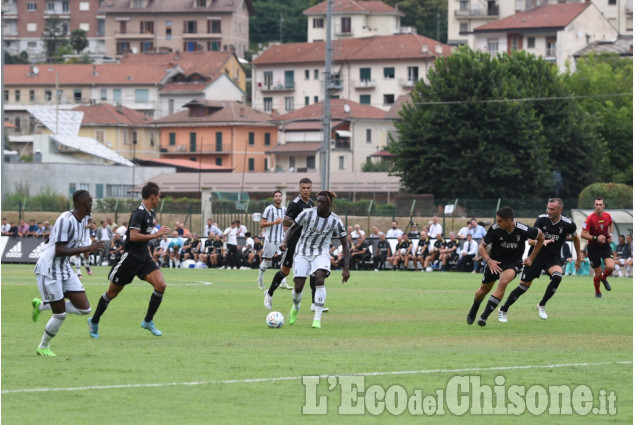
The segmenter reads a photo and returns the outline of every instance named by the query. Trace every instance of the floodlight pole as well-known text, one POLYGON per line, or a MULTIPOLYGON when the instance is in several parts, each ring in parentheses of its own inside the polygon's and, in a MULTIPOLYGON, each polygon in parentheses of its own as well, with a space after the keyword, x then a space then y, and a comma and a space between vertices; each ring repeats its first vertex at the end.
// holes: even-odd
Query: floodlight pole
POLYGON ((330 95, 332 80, 331 73, 332 51, 331 38, 332 16, 332 0, 327 0, 326 33, 326 40, 325 47, 326 53, 324 78, 325 76, 324 93, 324 114, 323 129, 324 133, 323 140, 323 145, 321 151, 321 190, 330 190, 330 150, 331 128, 331 114, 330 95))

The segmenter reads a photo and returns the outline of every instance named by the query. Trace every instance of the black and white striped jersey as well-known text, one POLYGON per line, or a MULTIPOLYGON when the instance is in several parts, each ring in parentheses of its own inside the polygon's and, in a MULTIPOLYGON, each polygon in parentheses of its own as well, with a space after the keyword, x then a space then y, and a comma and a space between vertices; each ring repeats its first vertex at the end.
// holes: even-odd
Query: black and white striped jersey
POLYGON ((78 220, 71 211, 67 211, 59 216, 54 225, 46 243, 42 249, 34 270, 35 274, 41 274, 53 279, 69 279, 73 273, 69 260, 71 256, 63 256, 59 257, 55 256, 55 244, 62 243, 71 248, 76 248, 83 245, 85 234, 85 228, 89 217, 85 217, 82 221, 78 220))
POLYGON ((335 213, 331 212, 329 216, 325 218, 319 216, 316 207, 301 212, 295 220, 296 224, 302 226, 302 231, 296 247, 296 254, 303 255, 316 255, 329 254, 329 244, 333 236, 340 238, 346 236, 346 231, 340 218, 335 213))
MULTIPOLYGON (((284 233, 282 222, 271 226, 264 228, 265 237, 265 241, 271 243, 279 245, 283 239, 284 233)), ((282 206, 279 208, 274 205, 276 204, 272 204, 267 206, 262 214, 262 218, 269 222, 272 222, 280 218, 284 218, 286 212, 286 208, 282 206)))

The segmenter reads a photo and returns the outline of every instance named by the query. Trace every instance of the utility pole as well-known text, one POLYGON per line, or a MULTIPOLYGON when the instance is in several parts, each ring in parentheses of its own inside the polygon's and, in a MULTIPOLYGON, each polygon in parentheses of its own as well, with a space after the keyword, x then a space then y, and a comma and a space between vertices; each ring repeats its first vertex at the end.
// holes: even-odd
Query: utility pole
POLYGON ((283 28, 284 18, 282 13, 280 13, 280 30, 279 28, 280 34, 280 38, 279 40, 281 45, 283 41, 283 28))
POLYGON ((325 48, 326 52, 325 65, 325 70, 324 99, 323 144, 320 155, 321 159, 320 163, 321 167, 321 190, 330 190, 330 150, 331 128, 331 114, 330 95, 332 83, 331 69, 332 61, 332 42, 331 38, 332 16, 332 0, 327 0, 326 33, 326 41, 325 48))
POLYGON ((439 42, 440 40, 440 9, 438 9, 437 12, 437 28, 436 41, 439 42))

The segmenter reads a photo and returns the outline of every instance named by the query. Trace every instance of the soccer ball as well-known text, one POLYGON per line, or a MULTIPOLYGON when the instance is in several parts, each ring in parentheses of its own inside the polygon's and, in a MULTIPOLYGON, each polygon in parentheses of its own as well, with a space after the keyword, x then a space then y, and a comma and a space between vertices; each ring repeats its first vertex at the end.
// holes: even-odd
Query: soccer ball
POLYGON ((401 248, 400 251, 401 254, 404 255, 405 255, 407 251, 406 248, 401 248))
POLYGON ((280 328, 282 327, 284 323, 284 319, 283 315, 279 312, 275 311, 272 311, 267 315, 266 320, 266 324, 271 328, 280 328))

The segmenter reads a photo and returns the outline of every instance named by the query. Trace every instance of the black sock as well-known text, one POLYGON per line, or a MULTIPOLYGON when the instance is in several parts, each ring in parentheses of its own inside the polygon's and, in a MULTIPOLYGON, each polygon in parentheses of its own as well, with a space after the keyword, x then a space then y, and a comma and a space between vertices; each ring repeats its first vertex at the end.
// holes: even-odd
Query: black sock
POLYGON ((475 317, 482 302, 482 300, 479 300, 475 298, 472 306, 468 314, 473 317, 475 317))
POLYGON ((499 304, 501 300, 497 298, 492 295, 489 299, 484 311, 481 316, 482 319, 486 320, 490 314, 494 311, 499 304))
POLYGON ((280 285, 282 281, 286 276, 280 271, 279 271, 275 274, 269 289, 268 292, 270 296, 274 296, 273 295, 275 291, 280 285))
POLYGON ((91 322, 98 325, 101 315, 104 313, 108 306, 111 300, 105 292, 99 299, 97 307, 95 310, 93 317, 91 318, 91 322))
POLYGON ((311 275, 310 275, 309 280, 310 280, 310 284, 312 295, 312 302, 314 305, 315 301, 316 285, 316 281, 315 276, 311 275))
POLYGON ((562 275, 560 272, 556 272, 551 276, 551 280, 546 290, 542 300, 540 301, 539 305, 544 307, 549 299, 554 295, 562 279, 562 275))
POLYGON ((148 308, 147 313, 144 320, 148 322, 152 321, 154 316, 160 305, 164 294, 155 290, 152 294, 150 299, 148 308))
POLYGON ((519 286, 512 291, 508 297, 508 298, 505 304, 501 307, 501 311, 506 312, 507 312, 510 306, 515 303, 517 299, 525 293, 525 292, 530 288, 524 285, 520 284, 519 285, 519 286))

